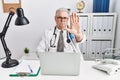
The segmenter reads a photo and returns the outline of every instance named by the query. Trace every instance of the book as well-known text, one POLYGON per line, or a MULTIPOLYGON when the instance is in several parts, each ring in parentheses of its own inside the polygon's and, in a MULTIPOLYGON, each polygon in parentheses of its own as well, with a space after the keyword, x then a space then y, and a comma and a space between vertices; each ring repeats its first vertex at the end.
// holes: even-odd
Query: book
POLYGON ((40 70, 40 61, 38 60, 25 60, 23 59, 17 67, 16 65, 16 68, 8 75, 10 76, 14 76, 12 77, 19 76, 37 76, 39 74, 40 70))

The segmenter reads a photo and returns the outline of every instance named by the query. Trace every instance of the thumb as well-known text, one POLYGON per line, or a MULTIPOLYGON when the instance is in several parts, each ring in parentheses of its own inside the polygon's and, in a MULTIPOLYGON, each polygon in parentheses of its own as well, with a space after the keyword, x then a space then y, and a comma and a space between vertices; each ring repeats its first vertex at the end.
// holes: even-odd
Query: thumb
POLYGON ((66 30, 71 33, 71 29, 67 28, 66 30))

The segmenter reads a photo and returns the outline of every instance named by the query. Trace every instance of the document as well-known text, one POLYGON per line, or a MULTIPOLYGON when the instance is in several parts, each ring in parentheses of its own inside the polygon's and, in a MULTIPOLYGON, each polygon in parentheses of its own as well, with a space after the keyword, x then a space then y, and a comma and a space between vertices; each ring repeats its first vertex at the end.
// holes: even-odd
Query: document
POLYGON ((37 76, 40 70, 40 61, 38 60, 22 60, 20 64, 17 66, 16 67, 13 72, 10 72, 12 73, 8 76, 37 76))

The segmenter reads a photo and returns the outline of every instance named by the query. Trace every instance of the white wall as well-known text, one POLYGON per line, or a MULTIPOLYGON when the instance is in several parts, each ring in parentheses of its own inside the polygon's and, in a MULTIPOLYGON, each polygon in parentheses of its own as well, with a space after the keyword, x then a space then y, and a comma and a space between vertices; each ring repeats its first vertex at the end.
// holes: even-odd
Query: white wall
MULTIPOLYGON (((14 16, 12 20, 9 28, 7 32, 6 37, 5 39, 9 49, 10 49, 12 53, 12 57, 16 58, 20 58, 23 54, 23 49, 26 47, 30 48, 31 53, 32 52, 36 51, 36 48, 38 44, 40 39, 41 39, 41 36, 46 28, 55 26, 54 18, 55 10, 58 8, 63 7, 70 8, 72 12, 77 12, 76 6, 76 2, 81 1, 79 0, 51 0, 53 1, 47 0, 21 0, 22 2, 22 6, 24 9, 25 14, 28 18, 30 22, 30 24, 23 27, 16 27, 14 24, 14 20, 16 16, 16 15, 14 16)), ((4 24, 8 15, 8 13, 3 13, 2 5, 1 2, 3 0, 0 0, 0 31, 2 31, 2 29, 4 26, 4 24)), ((84 0, 86 4, 85 9, 82 11, 85 13, 91 13, 92 11, 93 0, 84 0)), ((115 4, 114 0, 111 0, 110 5, 110 12, 112 12, 115 10, 113 9, 115 4)), ((5 55, 4 52, 3 48, 0 42, 0 57, 3 57, 5 55)))

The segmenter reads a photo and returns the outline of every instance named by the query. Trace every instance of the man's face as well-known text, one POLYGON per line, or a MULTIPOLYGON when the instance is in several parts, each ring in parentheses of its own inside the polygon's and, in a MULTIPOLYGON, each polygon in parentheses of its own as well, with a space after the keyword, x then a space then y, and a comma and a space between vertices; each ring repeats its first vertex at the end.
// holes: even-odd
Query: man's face
POLYGON ((68 18, 69 16, 67 12, 63 11, 59 11, 55 17, 55 20, 58 28, 62 30, 66 29, 67 27, 68 22, 68 18))

